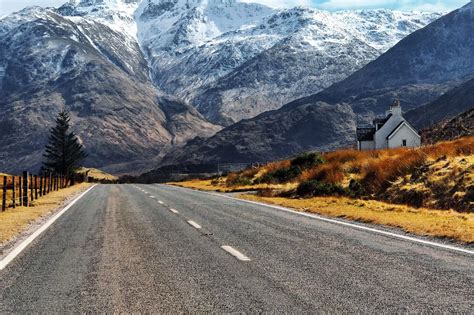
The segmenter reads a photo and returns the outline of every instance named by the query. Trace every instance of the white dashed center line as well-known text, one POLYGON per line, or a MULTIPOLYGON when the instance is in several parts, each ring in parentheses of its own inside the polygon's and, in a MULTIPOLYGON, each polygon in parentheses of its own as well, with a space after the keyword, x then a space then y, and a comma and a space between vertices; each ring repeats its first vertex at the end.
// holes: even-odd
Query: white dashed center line
POLYGON ((191 220, 190 220, 186 222, 192 226, 197 229, 201 229, 202 227, 197 223, 191 220))
POLYGON ((169 209, 169 210, 174 213, 176 214, 180 213, 178 211, 172 208, 169 209))
POLYGON ((160 200, 157 202, 160 204, 165 204, 160 200))
POLYGON ((243 254, 237 250, 230 246, 221 246, 222 250, 223 249, 230 254, 236 258, 241 261, 251 261, 251 259, 243 254))

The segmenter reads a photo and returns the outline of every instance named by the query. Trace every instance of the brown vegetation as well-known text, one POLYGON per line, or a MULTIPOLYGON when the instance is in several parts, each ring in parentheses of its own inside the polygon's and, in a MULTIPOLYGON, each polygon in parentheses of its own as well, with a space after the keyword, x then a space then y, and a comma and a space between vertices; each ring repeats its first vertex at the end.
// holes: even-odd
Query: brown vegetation
POLYGON ((92 184, 83 183, 76 185, 58 191, 54 191, 40 199, 36 200, 32 203, 32 207, 27 207, 19 206, 14 209, 8 209, 8 211, 0 212, 0 246, 5 244, 14 237, 29 227, 28 226, 34 223, 42 217, 46 216, 62 205, 68 199, 89 187, 92 184))
POLYGON ((460 213, 453 211, 434 210, 423 208, 415 208, 402 205, 395 205, 373 200, 360 200, 342 197, 315 197, 307 199, 295 199, 276 197, 263 197, 252 195, 242 195, 241 198, 249 200, 258 201, 293 208, 299 211, 310 212, 333 217, 340 217, 363 222, 379 224, 400 228, 407 232, 414 233, 419 235, 440 237, 452 239, 467 243, 474 243, 474 213, 460 213))
POLYGON ((328 153, 322 155, 323 163, 315 163, 310 167, 306 164, 295 165, 295 160, 307 159, 309 154, 301 155, 295 159, 273 162, 258 168, 254 168, 230 174, 226 177, 214 180, 207 189, 227 191, 261 190, 265 189, 264 195, 277 195, 267 190, 274 187, 279 193, 283 192, 286 197, 292 193, 298 198, 296 187, 305 183, 311 184, 316 189, 315 193, 325 195, 334 192, 338 195, 344 192, 348 196, 382 200, 416 206, 450 209, 461 211, 474 211, 471 199, 474 179, 466 175, 472 168, 472 157, 474 153, 474 137, 465 137, 452 141, 448 141, 413 149, 405 148, 365 151, 347 150, 341 150, 328 153), (457 167, 450 174, 459 180, 431 182, 429 176, 435 173, 430 171, 430 166, 441 159, 450 165, 458 158, 465 159, 467 163, 461 164, 457 162, 457 167), (423 186, 424 193, 414 190, 415 185, 407 186, 407 181, 423 186), (282 191, 281 187, 285 184, 292 188, 287 191, 282 191), (425 178, 419 174, 428 172, 425 178), (317 182, 323 183, 318 188, 317 182), (457 202, 449 202, 454 198, 457 202), (449 182, 450 186, 442 185, 449 182), (404 189, 400 188, 402 181, 404 189), (261 184, 267 184, 264 188, 261 184))

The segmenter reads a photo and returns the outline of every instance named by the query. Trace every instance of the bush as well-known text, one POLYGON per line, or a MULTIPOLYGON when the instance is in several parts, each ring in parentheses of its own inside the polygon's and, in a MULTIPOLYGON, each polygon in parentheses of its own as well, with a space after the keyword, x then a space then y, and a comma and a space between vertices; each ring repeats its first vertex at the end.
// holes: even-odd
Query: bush
POLYGON ((324 196, 337 195, 339 196, 348 194, 348 191, 341 186, 335 184, 325 183, 315 180, 307 181, 301 183, 298 187, 296 193, 300 196, 304 197, 319 196, 324 196))
POLYGON ((344 178, 344 171, 342 167, 339 163, 333 163, 329 164, 324 164, 308 170, 304 171, 301 177, 300 176, 301 181, 315 180, 334 184, 342 182, 344 178))
POLYGON ((292 160, 291 161, 291 166, 294 167, 298 167, 301 169, 308 169, 325 162, 319 153, 304 153, 299 155, 292 160))
POLYGON ((235 186, 243 186, 252 185, 252 180, 244 175, 237 173, 230 173, 227 177, 226 182, 226 186, 230 187, 235 186))
POLYGON ((293 167, 279 169, 269 172, 262 176, 259 180, 259 182, 264 183, 273 183, 275 184, 288 182, 297 178, 301 173, 301 169, 298 167, 291 166, 293 167))
POLYGON ((351 193, 352 196, 355 197, 362 197, 362 196, 366 195, 366 193, 364 189, 360 183, 354 179, 351 179, 348 188, 351 193))

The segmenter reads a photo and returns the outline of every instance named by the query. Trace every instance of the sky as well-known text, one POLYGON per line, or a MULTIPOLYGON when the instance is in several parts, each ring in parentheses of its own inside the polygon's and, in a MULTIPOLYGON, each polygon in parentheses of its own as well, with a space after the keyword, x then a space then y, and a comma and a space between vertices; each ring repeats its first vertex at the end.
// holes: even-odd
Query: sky
MULTIPOLYGON (((343 10, 360 9, 383 8, 403 10, 438 11, 449 11, 460 7, 469 2, 469 0, 382 0, 242 0, 248 2, 256 2, 268 5, 274 7, 290 7, 299 5, 303 5, 325 10, 343 10)), ((0 0, 0 16, 4 16, 10 13, 21 9, 27 6, 35 5, 44 6, 59 6, 68 0, 0 0)))

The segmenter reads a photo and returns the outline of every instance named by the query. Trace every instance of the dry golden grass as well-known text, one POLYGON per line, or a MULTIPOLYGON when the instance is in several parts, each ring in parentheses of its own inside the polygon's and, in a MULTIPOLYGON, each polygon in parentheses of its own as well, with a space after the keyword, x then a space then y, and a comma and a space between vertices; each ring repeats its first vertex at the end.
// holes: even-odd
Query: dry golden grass
MULTIPOLYGON (((0 171, 0 177, 7 176, 12 176, 10 174, 2 173, 0 171)), ((2 180, 3 180, 3 179, 2 178, 2 180)))
POLYGON ((474 243, 474 214, 459 213, 454 211, 449 211, 415 208, 399 205, 395 205, 372 200, 368 201, 337 197, 317 197, 309 199, 294 199, 275 197, 261 197, 245 194, 240 197, 244 199, 269 203, 296 209, 296 210, 310 212, 328 216, 345 218, 358 221, 379 224, 403 229, 404 231, 420 235, 448 238, 467 243, 474 243))
POLYGON ((110 174, 107 173, 101 170, 93 168, 87 168, 83 167, 77 171, 79 172, 77 173, 83 174, 87 172, 89 177, 92 177, 98 180, 108 180, 113 181, 118 180, 118 177, 114 175, 110 174))
POLYGON ((47 215, 62 205, 64 201, 73 195, 88 188, 92 184, 84 183, 56 191, 54 191, 47 195, 33 202, 33 207, 22 207, 10 208, 3 212, 0 211, 0 245, 4 244, 23 231, 28 228, 29 225, 42 217, 47 215))
POLYGON ((292 183, 284 184, 265 184, 237 186, 233 186, 229 187, 224 184, 217 185, 212 183, 212 180, 201 180, 197 179, 193 180, 179 182, 171 182, 167 184, 181 187, 195 189, 205 191, 230 192, 239 192, 255 190, 271 189, 284 190, 288 190, 296 188, 297 184, 292 183))

